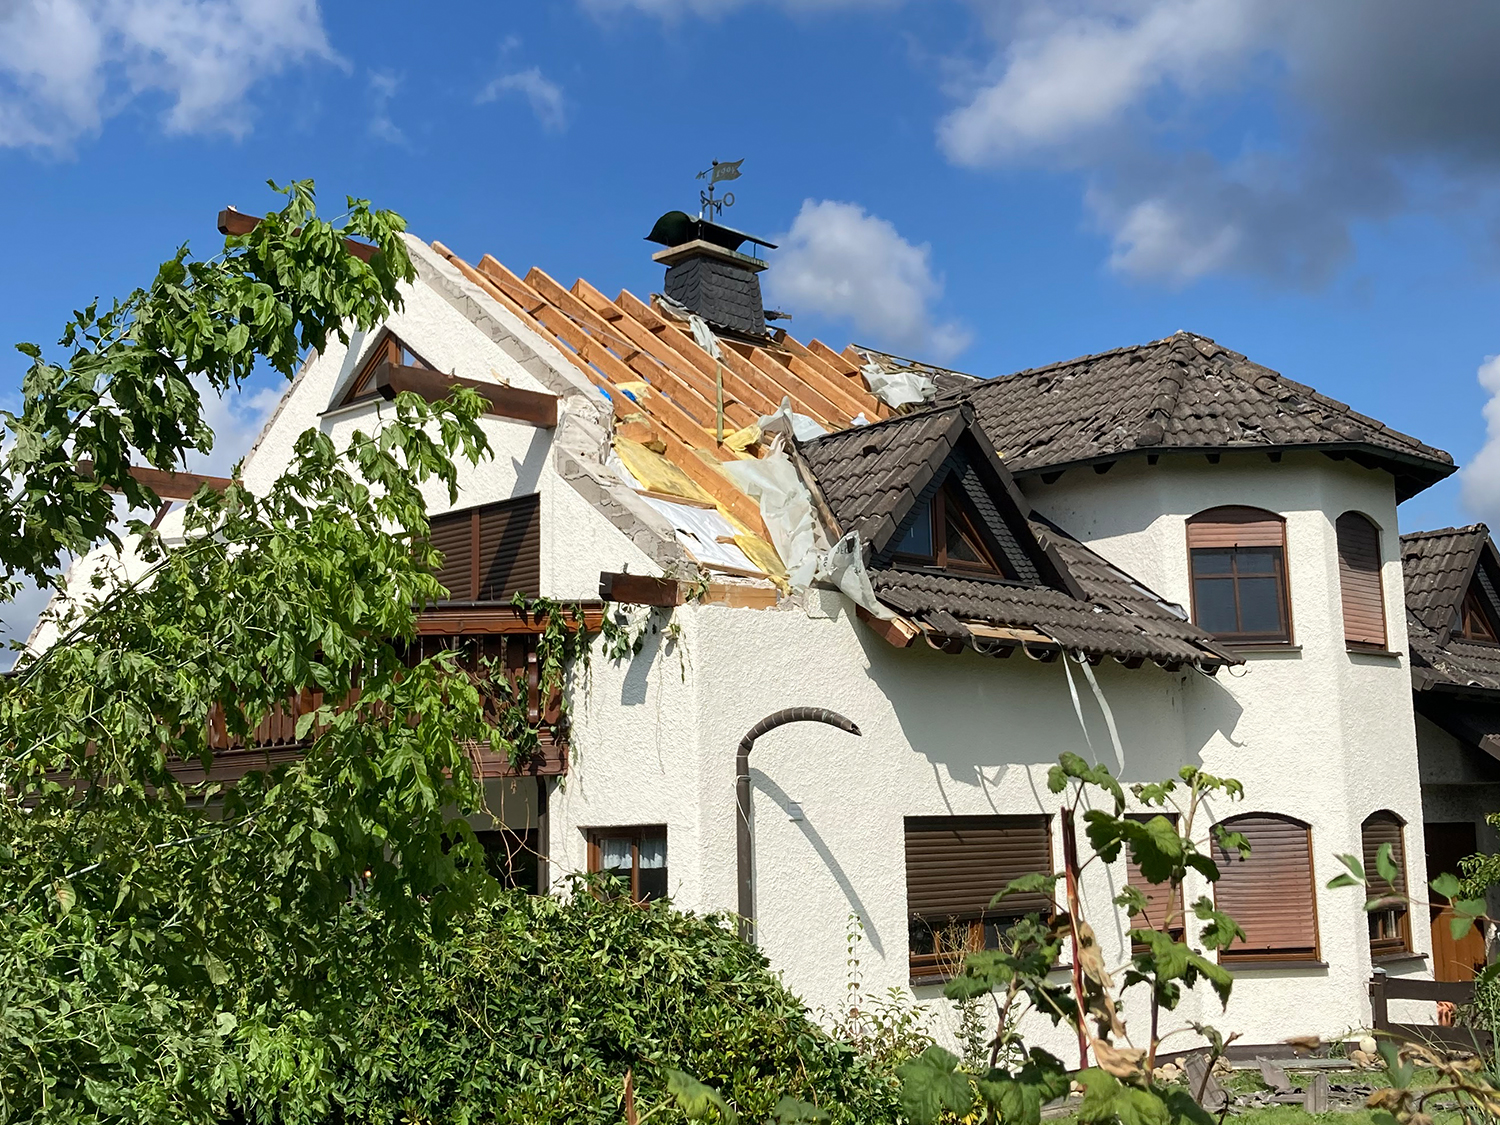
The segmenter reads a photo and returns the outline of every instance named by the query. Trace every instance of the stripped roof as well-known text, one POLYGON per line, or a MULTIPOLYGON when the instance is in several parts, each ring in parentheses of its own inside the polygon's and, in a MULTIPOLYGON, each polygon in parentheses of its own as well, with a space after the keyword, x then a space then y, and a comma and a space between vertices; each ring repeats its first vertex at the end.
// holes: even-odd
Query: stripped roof
POLYGON ((1481 523, 1465 527, 1403 534, 1401 544, 1414 685, 1418 691, 1436 688, 1500 692, 1500 646, 1472 641, 1454 633, 1461 606, 1484 556, 1495 557, 1488 527, 1481 523))
MULTIPOLYGON (((1239 449, 1278 451, 1307 448, 1345 455, 1358 463, 1386 468, 1395 475, 1398 497, 1403 500, 1455 471, 1451 455, 1397 431, 1202 336, 1181 332, 1161 340, 1083 357, 989 380, 944 371, 940 380, 942 397, 967 397, 1013 473, 1027 474, 1113 460, 1128 454, 1239 449)), ((933 369, 863 347, 855 350, 868 361, 936 374, 933 369)))

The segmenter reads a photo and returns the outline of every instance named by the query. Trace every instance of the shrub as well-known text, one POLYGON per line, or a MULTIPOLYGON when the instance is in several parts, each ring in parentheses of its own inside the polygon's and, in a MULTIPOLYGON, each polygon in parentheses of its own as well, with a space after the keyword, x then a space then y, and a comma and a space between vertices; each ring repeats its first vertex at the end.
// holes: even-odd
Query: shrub
MULTIPOLYGON (((622 1123, 625 1073, 631 1068, 640 1115, 667 1102, 667 1069, 686 1071, 718 1090, 749 1121, 765 1120, 785 1094, 820 1107, 836 1122, 894 1122, 898 1111, 898 1083, 859 1052, 825 1033, 772 973, 762 953, 738 940, 726 920, 680 913, 664 902, 641 905, 597 895, 580 885, 566 898, 508 893, 463 921, 446 940, 430 942, 418 972, 371 985, 330 1075, 334 1120, 350 1123, 443 1122, 622 1123)), ((653 1114, 652 1121, 682 1120, 674 1107, 653 1114)))

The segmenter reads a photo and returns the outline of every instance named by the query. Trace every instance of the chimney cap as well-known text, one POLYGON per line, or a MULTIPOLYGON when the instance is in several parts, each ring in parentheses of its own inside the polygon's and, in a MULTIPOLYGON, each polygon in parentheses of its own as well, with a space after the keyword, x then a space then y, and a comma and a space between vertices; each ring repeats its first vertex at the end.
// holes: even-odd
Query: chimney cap
POLYGON ((694 218, 679 210, 667 212, 658 219, 645 239, 670 248, 694 241, 703 241, 733 252, 746 241, 771 249, 777 249, 776 245, 752 235, 700 218, 694 218))

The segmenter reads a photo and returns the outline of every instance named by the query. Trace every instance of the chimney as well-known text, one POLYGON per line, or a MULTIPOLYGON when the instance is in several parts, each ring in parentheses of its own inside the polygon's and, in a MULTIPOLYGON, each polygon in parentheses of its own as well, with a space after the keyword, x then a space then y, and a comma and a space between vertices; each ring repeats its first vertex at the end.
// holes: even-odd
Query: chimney
POLYGON ((667 265, 664 294, 698 315, 717 330, 757 339, 769 337, 758 275, 769 266, 765 261, 739 251, 745 242, 775 250, 775 245, 703 218, 694 218, 681 211, 669 212, 658 219, 647 239, 667 248, 652 255, 653 260, 667 265))

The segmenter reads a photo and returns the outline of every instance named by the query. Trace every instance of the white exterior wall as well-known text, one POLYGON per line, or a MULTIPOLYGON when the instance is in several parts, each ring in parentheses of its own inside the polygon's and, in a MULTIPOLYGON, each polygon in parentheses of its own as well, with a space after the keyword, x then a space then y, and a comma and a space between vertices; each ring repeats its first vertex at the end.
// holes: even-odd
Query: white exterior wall
MULTIPOLYGON (((1153 467, 1142 458, 1126 458, 1102 476, 1089 469, 1074 469, 1050 486, 1028 479, 1022 484, 1037 509, 1163 596, 1186 607, 1191 604, 1185 522, 1189 516, 1223 504, 1265 508, 1286 518, 1288 575, 1294 642, 1291 650, 1248 652, 1245 668, 1219 673, 1215 690, 1198 693, 1193 738, 1208 770, 1243 781, 1246 798, 1226 814, 1264 810, 1293 816, 1311 824, 1321 957, 1328 967, 1240 973, 1233 1007, 1283 1012, 1289 1021, 1316 1012, 1323 1032, 1364 1025, 1370 1016, 1363 985, 1371 971, 1365 919, 1356 890, 1327 891, 1325 882, 1340 871, 1338 853, 1361 854, 1360 822, 1377 809, 1391 809, 1406 821, 1408 880, 1418 888, 1426 885, 1421 786, 1418 774, 1395 500, 1391 476, 1314 454, 1289 454, 1277 465, 1260 453, 1225 454, 1217 466, 1200 456, 1165 456, 1153 467), (1389 655, 1350 652, 1344 646, 1334 521, 1347 510, 1361 511, 1379 527, 1389 655)), ((1430 935, 1421 918, 1412 919, 1415 951, 1430 954, 1430 935)), ((1427 962, 1409 961, 1384 965, 1390 973, 1427 973, 1427 962)))

